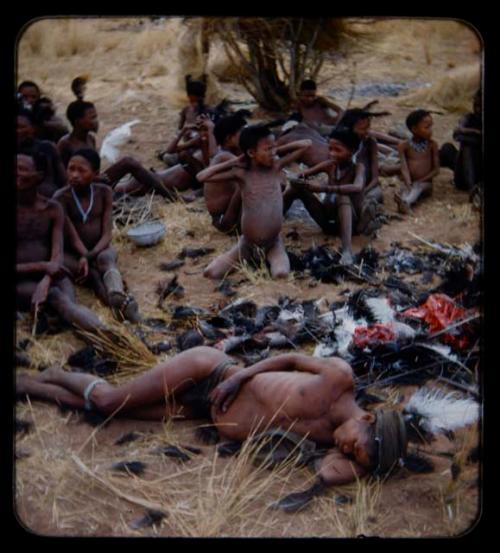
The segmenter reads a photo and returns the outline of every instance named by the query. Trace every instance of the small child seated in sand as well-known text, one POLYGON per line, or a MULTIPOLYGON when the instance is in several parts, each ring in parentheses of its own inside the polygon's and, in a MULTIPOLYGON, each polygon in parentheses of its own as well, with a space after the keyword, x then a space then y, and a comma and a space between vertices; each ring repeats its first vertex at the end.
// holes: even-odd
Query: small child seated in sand
POLYGON ((284 278, 289 274, 290 266, 281 235, 283 219, 282 168, 299 158, 311 144, 310 140, 297 141, 277 148, 274 136, 267 125, 255 125, 244 128, 241 132, 239 144, 242 155, 209 167, 198 174, 198 180, 203 183, 212 180, 233 182, 238 181, 240 187, 242 200, 242 210, 241 225, 242 235, 237 244, 226 253, 213 260, 205 270, 204 275, 209 278, 220 279, 240 262, 253 258, 260 248, 269 262, 272 278, 284 278), (286 154, 278 159, 277 154, 286 154))
POLYGON ((97 152, 91 149, 82 149, 75 152, 69 161, 67 170, 68 176, 68 186, 58 191, 53 198, 62 205, 65 215, 65 250, 64 265, 69 269, 76 280, 88 282, 102 301, 107 305, 111 306, 115 314, 120 320, 127 319, 132 322, 138 322, 139 316, 137 303, 129 294, 125 293, 122 277, 116 265, 118 252, 111 246, 112 232, 112 191, 108 186, 95 182, 100 168, 100 158, 97 152))
POLYGON ((429 111, 419 109, 410 113, 406 120, 406 125, 412 134, 411 138, 401 143, 398 147, 401 163, 401 175, 403 183, 399 192, 394 197, 400 212, 406 214, 410 213, 410 207, 416 203, 420 198, 432 193, 432 179, 439 174, 440 167, 439 162, 439 151, 437 143, 432 138, 432 130, 433 120, 429 111))

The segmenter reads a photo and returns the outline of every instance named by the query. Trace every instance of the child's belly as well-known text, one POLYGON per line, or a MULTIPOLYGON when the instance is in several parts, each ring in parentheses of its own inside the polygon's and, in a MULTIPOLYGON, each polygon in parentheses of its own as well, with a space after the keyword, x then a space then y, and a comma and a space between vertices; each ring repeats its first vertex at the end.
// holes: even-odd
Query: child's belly
POLYGON ((408 163, 411 179, 413 182, 418 181, 422 179, 431 172, 432 168, 432 162, 424 159, 409 159, 408 163))
POLYGON ((242 226, 242 233, 247 240, 256 245, 263 247, 267 246, 277 238, 281 230, 283 221, 283 205, 281 193, 279 197, 271 198, 267 201, 264 199, 260 200, 256 205, 243 201, 242 226))

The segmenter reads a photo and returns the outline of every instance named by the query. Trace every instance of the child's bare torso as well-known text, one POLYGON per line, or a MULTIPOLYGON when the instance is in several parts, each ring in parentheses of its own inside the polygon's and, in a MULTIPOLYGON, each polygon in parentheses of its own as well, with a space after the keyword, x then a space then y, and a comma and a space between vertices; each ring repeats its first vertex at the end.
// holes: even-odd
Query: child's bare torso
POLYGON ((282 177, 281 172, 274 168, 244 170, 243 184, 241 184, 242 202, 242 221, 241 225, 243 236, 251 243, 261 247, 265 247, 273 243, 279 235, 282 227, 283 217, 282 177))
MULTIPOLYGON (((212 216, 215 216, 224 213, 236 189, 238 184, 236 180, 233 182, 228 181, 220 182, 214 180, 205 182, 203 187, 205 203, 208 211, 212 216)), ((211 165, 231 159, 236 159, 235 155, 228 151, 225 150, 214 156, 211 165)))
POLYGON ((52 247, 52 227, 54 223, 55 211, 54 202, 50 201, 40 200, 33 206, 28 207, 18 206, 17 211, 17 219, 16 223, 17 237, 16 258, 18 263, 24 263, 45 261, 49 261, 51 257, 52 247))
MULTIPOLYGON (((104 231, 104 222, 103 218, 104 212, 104 199, 107 187, 93 182, 94 195, 92 208, 85 223, 83 221, 82 215, 77 206, 73 197, 70 187, 66 187, 61 191, 61 195, 57 197, 58 201, 62 204, 66 215, 72 222, 80 238, 87 249, 91 250, 98 242, 102 236, 104 231)), ((89 208, 90 195, 87 195, 83 198, 79 198, 82 209, 85 211, 89 208)))
POLYGON ((433 169, 433 146, 435 143, 431 140, 429 140, 427 146, 423 152, 416 151, 411 145, 409 141, 404 142, 404 153, 407 162, 410 175, 412 182, 419 181, 425 178, 433 169))

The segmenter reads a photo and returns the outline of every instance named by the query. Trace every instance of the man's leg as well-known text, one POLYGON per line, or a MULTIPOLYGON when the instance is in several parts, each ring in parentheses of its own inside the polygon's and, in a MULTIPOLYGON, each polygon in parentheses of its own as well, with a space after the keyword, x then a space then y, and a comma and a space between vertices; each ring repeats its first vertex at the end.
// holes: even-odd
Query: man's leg
POLYGON ((98 329, 106 329, 105 325, 94 312, 86 307, 76 303, 73 285, 68 278, 63 278, 54 283, 50 288, 47 301, 59 315, 63 320, 87 331, 94 331, 98 329))
POLYGON ((348 265, 352 264, 353 260, 352 251, 352 229, 353 209, 351 200, 348 195, 343 194, 339 194, 337 200, 337 206, 340 231, 340 235, 342 246, 342 254, 340 262, 341 264, 348 265))
MULTIPOLYGON (((91 391, 88 398, 98 411, 109 414, 120 408, 122 412, 131 412, 150 406, 157 407, 159 403, 171 396, 182 393, 197 382, 208 376, 217 365, 228 358, 224 353, 212 348, 201 346, 183 352, 165 362, 159 364, 136 378, 120 386, 115 387, 104 381, 100 382, 91 391)), ((96 380, 95 376, 83 373, 70 372, 59 369, 48 369, 39 374, 39 381, 50 384, 55 384, 82 398, 89 385, 96 380)))
POLYGON ((205 277, 216 280, 221 279, 230 271, 234 269, 237 264, 245 260, 249 260, 252 256, 252 248, 243 236, 239 238, 238 243, 227 252, 219 256, 210 263, 206 268, 203 273, 205 277))
POLYGON ((123 281, 122 277, 117 267, 117 253, 114 248, 110 247, 100 252, 96 259, 96 265, 99 272, 102 276, 103 283, 107 293, 107 303, 113 308, 119 311, 120 315, 132 322, 138 322, 140 317, 137 304, 133 298, 125 293, 123 281))
POLYGON ((290 272, 290 262, 283 243, 281 235, 279 235, 274 243, 268 251, 266 256, 269 263, 270 264, 271 274, 273 278, 286 278, 290 272))

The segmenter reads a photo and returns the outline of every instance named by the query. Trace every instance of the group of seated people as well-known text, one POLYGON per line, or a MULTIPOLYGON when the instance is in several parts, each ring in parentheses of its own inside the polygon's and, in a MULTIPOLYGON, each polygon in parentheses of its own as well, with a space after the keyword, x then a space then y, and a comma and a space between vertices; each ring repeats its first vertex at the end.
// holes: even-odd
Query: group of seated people
MULTIPOLYGON (((112 207, 115 194, 141 194, 153 190, 172 202, 190 188, 203 196, 214 227, 220 232, 239 235, 237 241, 227 252, 212 260, 203 273, 208 278, 221 279, 241 261, 264 254, 274 279, 288 276, 290 265, 281 234, 283 218, 294 201, 300 200, 324 233, 341 235, 342 263, 352 264, 352 233, 371 233, 378 228, 377 215, 384 200, 378 176, 399 174, 403 184, 394 199, 403 215, 432 190, 432 180, 439 173, 442 154, 432 136, 433 114, 421 108, 410 113, 405 121, 412 136, 408 139, 370 130, 371 119, 387 114, 369 111, 370 106, 345 110, 317 94, 315 82, 308 79, 301 84, 295 113, 286 121, 247 125, 248 112, 240 111, 222 116, 205 104, 206 82, 187 78, 186 87, 189 104, 181 111, 178 132, 160 156, 168 167, 158 172, 144 168, 136 159, 126 156, 102 172, 94 134, 99 130, 96 107, 85 99, 85 78, 77 78, 71 85, 77 99, 68 106, 66 116, 73 130, 67 131, 52 107, 40 117, 41 92, 36 84, 26 81, 19 86, 19 107, 17 115, 17 298, 19 310, 49 306, 65 321, 83 330, 105 329, 105 325, 94 312, 76 302, 73 283, 89 285, 118 318, 136 322, 141 319, 137 304, 128 291, 117 266, 117 253, 112 244, 112 207), (301 168, 285 175, 284 168, 293 163, 301 168), (311 177, 325 173, 323 182, 311 177), (280 126, 277 138, 271 129, 280 126), (123 184, 124 175, 132 177, 123 184)), ((294 420, 294 432, 334 449, 316 463, 318 479, 310 496, 324 486, 346 483, 367 472, 385 473, 405 453, 407 440, 402 417, 396 411, 372 413, 364 410, 355 402, 352 370, 341 358, 319 359, 295 353, 276 356, 243 369, 224 352, 199 346, 162 363, 128 383, 116 388, 94 376, 52 368, 37 375, 18 375, 17 392, 77 408, 93 408, 111 414, 119 405, 127 416, 157 420, 181 410, 184 417, 209 416, 223 438, 241 440, 257 429, 294 420)), ((478 186, 481 142, 480 94, 474 102, 474 114, 466 115, 454 135, 461 145, 458 153, 448 146, 445 157, 455 169, 456 186, 462 189, 478 186)))

